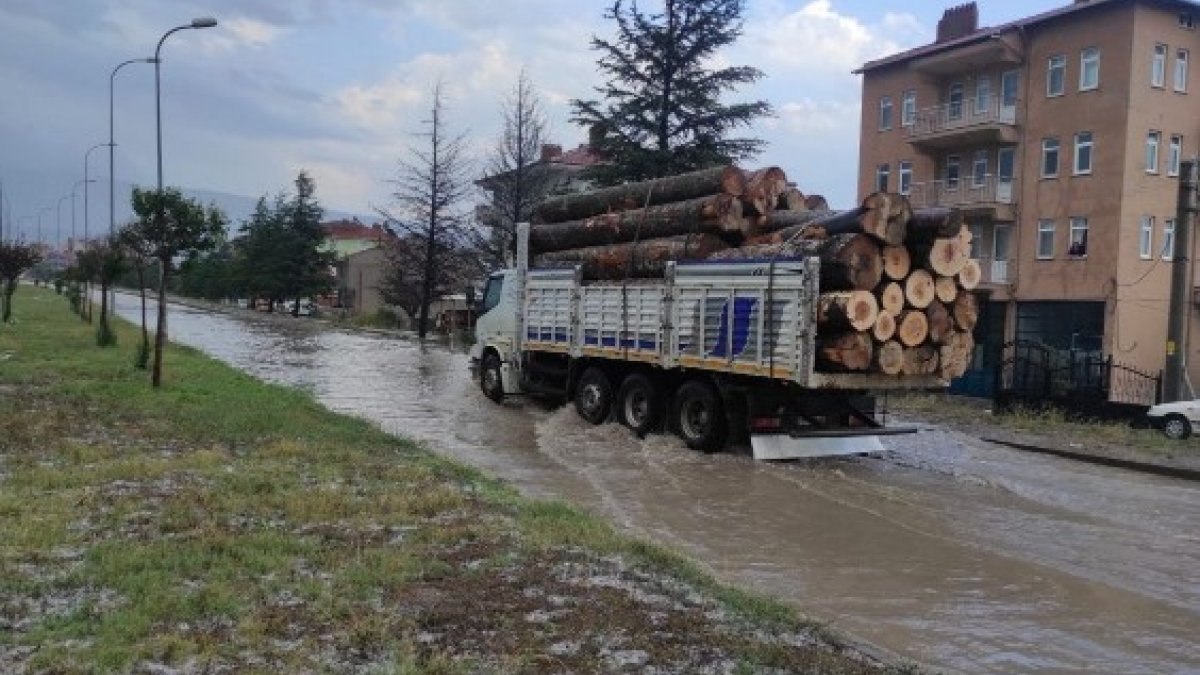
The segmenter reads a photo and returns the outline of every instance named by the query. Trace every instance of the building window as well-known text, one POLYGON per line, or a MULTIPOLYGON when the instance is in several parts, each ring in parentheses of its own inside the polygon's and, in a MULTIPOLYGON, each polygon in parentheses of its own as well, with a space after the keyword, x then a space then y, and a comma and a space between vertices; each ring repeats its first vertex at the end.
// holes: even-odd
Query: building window
POLYGON ((902 125, 906 127, 912 126, 915 122, 916 112, 916 91, 910 90, 903 93, 902 98, 902 125))
POLYGON ((1162 259, 1167 260, 1173 260, 1174 256, 1175 228, 1175 219, 1166 219, 1164 223, 1162 259))
POLYGON ((1179 26, 1184 29, 1189 30, 1194 29, 1194 19, 1191 13, 1184 12, 1179 15, 1179 26))
POLYGON ((1155 131, 1148 132, 1146 143, 1145 158, 1146 165, 1145 169, 1147 173, 1158 174, 1159 152, 1159 147, 1161 139, 1161 132, 1155 131))
POLYGON ((898 178, 899 182, 898 187, 899 193, 903 195, 908 195, 911 193, 912 173, 912 161, 900 161, 898 167, 898 178))
POLYGON ((1094 47, 1085 48, 1081 53, 1079 90, 1082 91, 1097 89, 1099 81, 1100 53, 1098 48, 1094 47))
POLYGON ((964 93, 964 89, 962 83, 952 83, 948 90, 948 108, 947 113, 950 121, 956 121, 961 119, 964 93))
POLYGON ((1055 224, 1053 220, 1044 219, 1038 221, 1037 255, 1038 259, 1052 259, 1054 255, 1054 244, 1055 224))
POLYGON ((1151 73, 1151 86, 1160 88, 1165 85, 1165 66, 1167 51, 1167 46, 1164 44, 1155 44, 1154 49, 1151 73))
POLYGON ((1182 136, 1178 135, 1171 135, 1169 145, 1167 175, 1172 177, 1179 176, 1181 156, 1182 136))
POLYGON ((989 77, 981 76, 976 80, 975 93, 975 115, 985 115, 991 109, 991 81, 989 77))
POLYGON ((876 175, 876 190, 880 192, 887 192, 888 188, 890 169, 889 164, 886 163, 878 165, 876 175))
POLYGON ((983 227, 978 224, 969 224, 969 230, 971 234, 970 251, 969 257, 974 260, 980 260, 982 255, 983 231, 983 227))
POLYGON ((879 130, 883 131, 892 129, 892 101, 889 95, 880 98, 879 111, 879 130))
POLYGON ((1042 178, 1052 178, 1057 177, 1059 164, 1059 142, 1057 138, 1047 138, 1043 140, 1042 149, 1042 178))
POLYGON ((1068 253, 1069 257, 1080 258, 1086 257, 1087 253, 1088 225, 1088 221, 1086 217, 1072 217, 1070 220, 1070 239, 1068 253))
POLYGON ((1174 73, 1174 90, 1177 92, 1186 93, 1187 88, 1189 52, 1187 49, 1178 49, 1176 55, 1174 73))
POLYGON ((1059 96, 1064 93, 1065 85, 1065 79, 1066 59, 1065 55, 1056 55, 1049 58, 1048 62, 1047 83, 1047 96, 1059 96))
POLYGON ((1093 140, 1093 136, 1091 132, 1080 132, 1075 135, 1075 150, 1074 175, 1081 175, 1090 174, 1092 170, 1093 140))
POLYGON ((1143 259, 1148 259, 1152 258, 1154 220, 1154 216, 1142 216, 1140 226, 1139 249, 1139 256, 1143 259))
POLYGON ((946 188, 950 190, 954 190, 958 188, 959 181, 961 173, 960 162, 960 157, 957 155, 951 155, 946 157, 945 178, 946 188))
POLYGON ((985 185, 988 173, 988 150, 977 150, 974 155, 972 171, 972 186, 977 188, 985 185))

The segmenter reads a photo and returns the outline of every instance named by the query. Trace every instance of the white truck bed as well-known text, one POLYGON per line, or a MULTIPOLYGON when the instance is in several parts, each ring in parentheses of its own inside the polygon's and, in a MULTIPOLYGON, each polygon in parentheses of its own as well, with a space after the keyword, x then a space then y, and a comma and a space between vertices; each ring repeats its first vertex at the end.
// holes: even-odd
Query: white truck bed
POLYGON ((790 381, 807 388, 866 389, 904 389, 946 386, 938 376, 903 377, 874 374, 830 374, 814 372, 818 259, 799 262, 756 261, 680 263, 669 267, 664 279, 581 283, 576 269, 529 270, 524 301, 522 347, 527 350, 563 353, 576 358, 591 356, 656 364, 664 368, 688 368, 790 381))

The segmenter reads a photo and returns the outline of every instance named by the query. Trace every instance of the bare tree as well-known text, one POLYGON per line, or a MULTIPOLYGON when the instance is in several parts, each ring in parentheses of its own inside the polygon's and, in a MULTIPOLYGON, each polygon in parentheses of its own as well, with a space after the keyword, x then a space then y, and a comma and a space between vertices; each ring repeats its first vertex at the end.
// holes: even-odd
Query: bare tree
POLYGON ((396 214, 380 209, 381 213, 403 238, 414 238, 421 242, 420 246, 402 247, 392 259, 392 265, 401 265, 399 276, 420 290, 417 323, 418 335, 423 338, 428 333, 430 305, 436 296, 448 291, 452 283, 459 282, 451 267, 442 263, 452 252, 462 249, 469 239, 462 209, 469 187, 465 135, 451 136, 447 131, 445 95, 440 79, 433 87, 430 118, 423 121, 424 130, 414 135, 423 140, 421 146, 409 145, 407 159, 399 159, 399 176, 393 182, 396 214))
POLYGON ((535 206, 552 190, 555 181, 551 171, 541 160, 541 149, 546 140, 547 122, 542 103, 535 87, 523 69, 515 86, 501 104, 503 128, 488 158, 481 186, 491 193, 491 204, 480 209, 477 248, 486 256, 491 266, 497 267, 506 264, 516 253, 516 223, 529 222, 535 206))

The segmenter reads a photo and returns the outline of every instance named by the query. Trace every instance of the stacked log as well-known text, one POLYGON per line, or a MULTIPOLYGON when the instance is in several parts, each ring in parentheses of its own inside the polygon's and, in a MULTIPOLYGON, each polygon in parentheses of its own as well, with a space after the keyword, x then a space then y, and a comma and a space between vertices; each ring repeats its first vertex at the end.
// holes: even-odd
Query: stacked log
POLYGON ((857 208, 832 211, 823 197, 803 194, 777 166, 748 172, 731 165, 555 198, 538 205, 529 240, 535 267, 580 267, 585 280, 617 280, 661 277, 668 262, 695 260, 820 260, 819 295, 815 306, 816 368, 823 372, 868 372, 898 376, 939 376, 945 380, 962 375, 970 363, 978 308, 973 292, 982 277, 978 263, 969 258, 971 235, 959 211, 945 208, 914 209, 904 196, 880 192, 869 194, 857 208))

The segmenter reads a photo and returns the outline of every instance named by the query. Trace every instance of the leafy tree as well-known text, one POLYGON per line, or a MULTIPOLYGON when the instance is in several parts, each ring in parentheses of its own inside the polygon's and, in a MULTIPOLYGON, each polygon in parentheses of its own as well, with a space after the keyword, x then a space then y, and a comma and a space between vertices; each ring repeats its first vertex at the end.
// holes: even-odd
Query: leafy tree
POLYGON ((99 281, 101 293, 101 311, 97 334, 97 344, 102 347, 113 346, 117 343, 109 322, 109 291, 116 279, 128 269, 130 262, 119 236, 115 234, 105 239, 94 243, 89 247, 95 257, 94 269, 95 279, 99 281))
POLYGON ((10 323, 12 315, 12 299, 17 287, 17 282, 20 276, 41 261, 40 252, 35 246, 9 242, 0 242, 0 305, 0 323, 10 323))
POLYGON ((146 270, 154 264, 152 245, 145 238, 142 229, 136 221, 124 225, 118 233, 118 238, 127 256, 130 265, 136 273, 136 282, 139 293, 141 306, 141 340, 135 361, 135 366, 140 369, 146 369, 150 355, 150 345, 147 326, 146 281, 146 270))
POLYGON ((487 160, 485 177, 479 183, 491 193, 491 204, 479 210, 479 223, 483 229, 477 236, 476 246, 486 256, 490 267, 502 266, 515 256, 517 244, 516 223, 530 221, 535 206, 549 194, 554 186, 554 177, 541 160, 541 149, 546 140, 547 121, 540 98, 526 73, 522 71, 516 85, 501 105, 503 128, 487 160))
POLYGON ((286 224, 284 218, 286 203, 283 195, 277 195, 273 206, 269 205, 265 197, 260 198, 250 219, 243 224, 242 235, 234 242, 238 252, 235 271, 239 284, 252 299, 263 298, 268 300, 271 308, 284 297, 288 263, 282 254, 281 243, 285 238, 286 224))
POLYGON ((416 135, 427 141, 425 147, 409 146, 410 160, 401 160, 399 176, 393 183, 395 190, 393 196, 403 217, 397 217, 381 209, 381 214, 398 229, 421 244, 395 248, 391 275, 398 275, 420 290, 416 318, 418 335, 422 338, 428 333, 430 305, 437 296, 447 291, 456 280, 452 266, 444 264, 450 255, 462 249, 469 238, 461 210, 468 190, 465 135, 449 137, 446 128, 445 95, 440 81, 433 87, 430 119, 424 121, 425 131, 416 135))
POLYGON ((764 75, 750 66, 715 67, 717 50, 734 42, 741 34, 745 0, 662 0, 662 12, 648 15, 634 2, 615 0, 604 16, 616 22, 617 34, 613 41, 592 37, 592 48, 599 53, 598 66, 607 81, 595 90, 604 100, 572 100, 573 121, 590 128, 592 148, 607 160, 588 171, 592 178, 603 185, 659 177, 752 157, 763 148, 760 140, 729 137, 735 129, 750 125, 754 119, 772 113, 768 102, 724 103, 723 96, 738 86, 753 83, 764 75))
POLYGON ((194 200, 185 198, 178 189, 144 190, 135 187, 132 196, 133 210, 138 220, 138 226, 152 256, 159 263, 160 275, 158 293, 158 309, 152 372, 152 386, 161 387, 162 360, 167 328, 167 307, 166 292, 176 257, 193 255, 198 252, 210 250, 219 244, 224 237, 226 218, 215 206, 205 207, 194 200))

